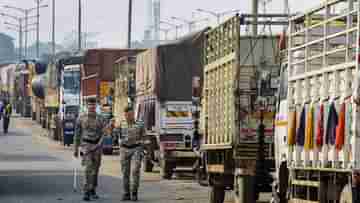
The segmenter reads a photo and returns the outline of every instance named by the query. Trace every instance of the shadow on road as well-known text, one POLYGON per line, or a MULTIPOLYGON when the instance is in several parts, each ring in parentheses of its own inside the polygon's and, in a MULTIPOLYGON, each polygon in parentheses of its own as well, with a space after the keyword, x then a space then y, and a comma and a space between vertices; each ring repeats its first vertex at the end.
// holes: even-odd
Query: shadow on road
POLYGON ((0 153, 0 162, 6 161, 7 162, 20 162, 37 161, 57 161, 60 159, 51 156, 41 155, 33 155, 15 154, 10 154, 0 153))
POLYGON ((23 132, 18 129, 14 129, 8 130, 10 131, 6 134, 4 134, 0 126, 0 139, 8 136, 12 137, 13 136, 19 137, 24 136, 31 136, 31 135, 29 132, 25 133, 27 132, 23 132))
MULTIPOLYGON (((44 170, 40 171, 16 170, 14 171, 0 171, 0 202, 14 203, 21 202, 35 202, 31 200, 36 200, 36 202, 54 202, 58 201, 65 202, 79 202, 82 196, 80 191, 74 192, 73 187, 74 174, 72 170, 56 171, 48 171, 44 170)), ((100 181, 112 186, 116 185, 116 188, 120 188, 120 179, 108 176, 101 176, 100 181)), ((115 195, 104 195, 102 202, 113 202, 114 199, 120 199, 120 193, 115 195)), ((100 188, 103 192, 108 190, 107 186, 102 187, 101 184, 100 188)), ((78 179, 82 182, 83 175, 78 179)))

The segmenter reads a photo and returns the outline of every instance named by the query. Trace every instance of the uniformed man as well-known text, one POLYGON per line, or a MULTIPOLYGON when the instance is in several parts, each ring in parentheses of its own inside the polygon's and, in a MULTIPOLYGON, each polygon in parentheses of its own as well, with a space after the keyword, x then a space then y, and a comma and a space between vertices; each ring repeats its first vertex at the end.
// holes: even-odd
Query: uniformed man
POLYGON ((124 188, 123 200, 125 201, 129 200, 136 201, 138 200, 138 191, 140 179, 140 172, 144 149, 142 143, 142 138, 144 135, 144 126, 142 122, 135 122, 133 108, 127 107, 124 111, 125 116, 126 120, 126 124, 121 126, 122 129, 120 139, 120 147, 121 165, 123 176, 123 190, 124 188), (133 183, 130 191, 131 162, 132 160, 134 165, 132 173, 132 179, 133 183))
POLYGON ((9 125, 10 123, 10 119, 12 112, 12 108, 11 104, 7 101, 5 103, 3 115, 3 129, 5 134, 9 133, 8 132, 9 125))
POLYGON ((97 114, 96 109, 96 99, 88 99, 87 104, 87 112, 80 116, 77 122, 76 127, 74 141, 75 150, 74 151, 74 156, 78 157, 79 151, 79 147, 81 148, 82 158, 82 164, 85 168, 84 196, 83 199, 85 201, 89 201, 92 199, 98 199, 99 197, 96 193, 96 188, 98 184, 98 176, 100 165, 101 165, 102 145, 103 129, 104 131, 105 124, 102 118, 97 114))

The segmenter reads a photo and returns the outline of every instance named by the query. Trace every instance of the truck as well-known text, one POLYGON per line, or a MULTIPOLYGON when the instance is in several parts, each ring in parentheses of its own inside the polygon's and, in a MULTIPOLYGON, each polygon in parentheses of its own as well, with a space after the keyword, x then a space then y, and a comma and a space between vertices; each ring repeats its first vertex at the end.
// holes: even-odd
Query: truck
POLYGON ((136 65, 136 56, 126 56, 128 57, 123 57, 119 59, 115 62, 114 73, 115 78, 114 99, 113 107, 116 126, 120 126, 125 119, 124 112, 123 114, 124 109, 128 106, 133 106, 134 104, 136 91, 135 87, 136 65))
MULTIPOLYGON (((126 92, 121 92, 121 97, 116 97, 117 103, 114 103, 114 96, 119 95, 119 91, 123 91, 122 87, 115 87, 115 81, 120 79, 120 77, 126 77, 126 75, 118 74, 117 73, 118 68, 124 68, 118 66, 117 61, 122 58, 134 56, 142 50, 136 49, 90 49, 85 52, 83 65, 81 69, 81 101, 83 105, 85 99, 90 98, 96 98, 103 116, 107 119, 114 117, 117 121, 123 113, 118 107, 117 105, 123 99, 127 100, 127 96, 126 92)), ((116 140, 113 140, 108 134, 104 140, 103 152, 106 154, 111 154, 114 149, 118 147, 116 140)))
POLYGON ((64 146, 72 144, 75 131, 75 123, 79 113, 81 97, 80 91, 81 75, 81 69, 83 61, 83 56, 79 56, 68 56, 61 58, 56 61, 49 64, 46 74, 46 80, 44 80, 42 85, 45 90, 45 104, 43 109, 45 126, 49 131, 50 136, 56 140, 63 141, 64 146))
POLYGON ((25 60, 16 65, 18 66, 17 67, 15 71, 15 83, 14 98, 16 112, 20 114, 21 116, 26 117, 31 117, 32 112, 31 99, 32 92, 31 85, 30 74, 33 69, 34 69, 35 65, 34 61, 29 61, 25 60))
POLYGON ((277 108, 275 135, 276 179, 274 185, 273 202, 341 202, 359 202, 359 174, 360 170, 359 153, 359 81, 360 77, 359 70, 359 3, 349 0, 333 0, 331 1, 324 1, 319 5, 291 18, 290 17, 287 35, 286 57, 282 63, 279 97, 277 108))
POLYGON ((1 86, 0 91, 0 100, 7 99, 13 104, 14 98, 14 82, 15 72, 17 65, 18 64, 2 64, 4 65, 0 65, 0 80, 1 86))
POLYGON ((82 98, 83 100, 87 98, 96 98, 102 106, 112 106, 111 101, 112 93, 114 89, 114 65, 117 60, 122 57, 135 54, 139 51, 136 49, 90 49, 85 52, 84 57, 84 62, 82 70, 82 82, 81 86, 82 98))
POLYGON ((135 86, 136 90, 135 104, 136 118, 145 122, 146 134, 151 144, 147 151, 147 155, 143 161, 143 168, 145 172, 152 172, 155 163, 160 166, 161 177, 165 179, 170 179, 175 170, 194 170, 194 165, 198 157, 193 150, 194 132, 194 121, 192 116, 193 104, 192 96, 193 91, 192 82, 194 78, 202 78, 202 41, 204 30, 191 34, 175 41, 163 44, 138 54, 136 60, 136 82, 135 86))
MULTIPOLYGON (((136 65, 136 55, 128 56, 122 57, 117 60, 114 65, 114 74, 115 78, 114 85, 114 94, 113 108, 112 106, 115 122, 115 126, 120 127, 123 122, 125 122, 124 109, 129 106, 134 106, 135 102, 136 91, 135 87, 136 65)), ((113 139, 114 146, 118 147, 119 139, 118 135, 114 134, 113 139)))
POLYGON ((64 64, 63 69, 61 70, 60 97, 59 109, 60 117, 60 123, 62 123, 63 135, 64 141, 64 145, 70 146, 73 142, 73 138, 75 134, 75 124, 79 114, 81 97, 80 99, 80 92, 81 74, 80 70, 81 68, 81 64, 72 64, 66 63, 68 64, 64 64))
MULTIPOLYGON (((203 60, 204 69, 203 74, 203 86, 201 99, 200 122, 200 131, 203 137, 200 142, 201 164, 198 177, 201 185, 206 181, 210 189, 209 203, 224 203, 225 191, 232 191, 236 203, 255 203, 261 192, 271 192, 273 179, 271 174, 275 169, 274 144, 274 126, 276 95, 278 84, 280 65, 278 58, 278 49, 279 37, 272 32, 271 26, 288 24, 286 20, 275 20, 265 21, 267 14, 257 15, 258 21, 255 25, 265 24, 266 32, 259 34, 252 34, 241 30, 244 26, 253 24, 254 14, 238 14, 218 26, 206 32, 204 37, 203 60)), ((270 16, 277 16, 283 19, 285 15, 275 14, 270 16)))

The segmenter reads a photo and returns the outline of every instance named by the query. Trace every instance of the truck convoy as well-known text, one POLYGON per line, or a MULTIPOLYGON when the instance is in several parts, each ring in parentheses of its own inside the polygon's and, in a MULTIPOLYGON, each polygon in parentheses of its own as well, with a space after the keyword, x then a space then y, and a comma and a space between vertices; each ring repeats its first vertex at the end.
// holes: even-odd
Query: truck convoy
POLYGON ((274 202, 302 202, 313 203, 338 202, 342 203, 359 202, 360 171, 359 128, 359 64, 359 17, 360 9, 358 1, 346 0, 334 0, 330 1, 323 1, 322 4, 300 15, 290 18, 288 37, 287 57, 283 64, 281 72, 281 84, 279 97, 280 101, 277 107, 275 139, 277 190, 274 194, 274 202))
POLYGON ((206 178, 211 188, 210 203, 223 203, 226 190, 233 190, 236 203, 254 203, 258 198, 260 192, 270 192, 272 181, 271 172, 275 170, 273 131, 273 124, 275 115, 276 93, 278 87, 277 83, 279 76, 280 66, 277 49, 279 38, 271 33, 271 25, 285 25, 287 21, 268 22, 267 34, 255 35, 248 35, 240 29, 246 24, 251 24, 252 15, 235 16, 217 27, 206 32, 204 39, 203 57, 204 73, 203 78, 204 82, 201 103, 201 126, 203 137, 200 149, 203 155, 202 168, 206 178))
POLYGON ((193 104, 192 97, 192 81, 194 77, 201 77, 202 73, 202 65, 201 61, 203 36, 204 31, 199 31, 176 41, 161 45, 141 53, 137 56, 136 63, 136 97, 135 102, 137 118, 144 121, 147 134, 152 142, 151 147, 148 151, 148 155, 144 160, 144 170, 148 172, 152 171, 154 162, 160 166, 162 178, 170 179, 175 169, 184 167, 193 169, 194 164, 197 159, 196 154, 192 151, 194 136, 194 125, 192 115, 193 104))

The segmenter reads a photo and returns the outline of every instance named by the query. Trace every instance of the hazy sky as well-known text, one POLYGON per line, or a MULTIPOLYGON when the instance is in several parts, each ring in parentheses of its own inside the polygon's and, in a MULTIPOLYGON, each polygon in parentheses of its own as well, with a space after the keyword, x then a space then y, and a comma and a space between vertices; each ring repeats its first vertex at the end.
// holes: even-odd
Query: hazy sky
MULTIPOLYGON (((100 47, 118 47, 126 45, 127 27, 127 16, 128 0, 82 0, 83 4, 84 19, 83 30, 87 32, 93 32, 98 33, 97 38, 100 47)), ((228 10, 237 9, 244 13, 250 12, 251 4, 251 0, 162 0, 162 19, 170 19, 171 16, 175 16, 192 19, 192 12, 199 8, 211 10, 219 12, 228 10)), ((77 4, 78 0, 56 0, 56 39, 57 43, 63 42, 64 36, 77 28, 77 4)), ((141 40, 144 34, 144 26, 146 23, 146 10, 147 0, 133 0, 134 4, 134 39, 141 40)), ((45 8, 41 10, 40 27, 40 36, 42 41, 51 41, 51 12, 52 0, 42 0, 43 4, 49 4, 50 8, 45 8)), ((18 7, 27 8, 36 6, 35 0, 0 0, 0 12, 22 15, 19 12, 3 8, 3 5, 10 5, 18 7)), ((292 12, 302 11, 319 3, 321 0, 289 0, 292 12)), ((272 0, 267 7, 269 11, 278 12, 283 11, 283 0, 272 0)), ((17 39, 17 33, 6 29, 3 22, 7 21, 14 22, 10 19, 5 19, 0 16, 0 32, 4 32, 9 34, 17 39)), ((29 43, 35 42, 35 34, 33 31, 29 36, 29 43)), ((201 14, 197 13, 195 17, 200 18, 209 17, 205 14, 201 14)), ((35 22, 34 18, 30 23, 35 22)), ((33 15, 37 14, 34 11, 33 15)))

